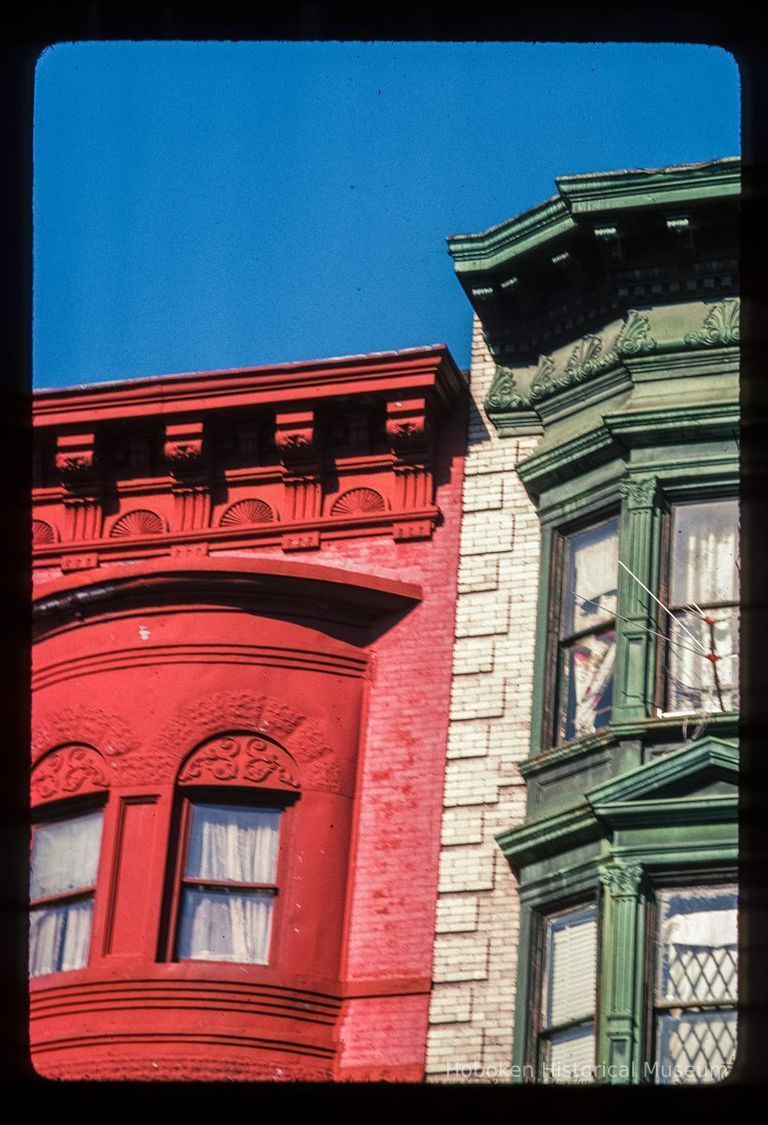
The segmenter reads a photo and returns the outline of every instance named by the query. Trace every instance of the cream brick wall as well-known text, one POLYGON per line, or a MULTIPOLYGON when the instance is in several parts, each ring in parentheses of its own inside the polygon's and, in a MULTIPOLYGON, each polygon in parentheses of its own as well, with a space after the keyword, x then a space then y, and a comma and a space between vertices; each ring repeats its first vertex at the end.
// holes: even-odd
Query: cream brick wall
POLYGON ((538 519, 514 468, 535 449, 538 437, 500 439, 482 409, 495 369, 475 318, 471 373, 472 408, 465 476, 450 723, 447 756, 432 994, 427 1054, 427 1081, 476 1082, 503 1074, 511 1063, 519 915, 516 882, 493 836, 500 831, 523 822, 525 810, 525 787, 517 765, 528 757, 540 536, 538 519))

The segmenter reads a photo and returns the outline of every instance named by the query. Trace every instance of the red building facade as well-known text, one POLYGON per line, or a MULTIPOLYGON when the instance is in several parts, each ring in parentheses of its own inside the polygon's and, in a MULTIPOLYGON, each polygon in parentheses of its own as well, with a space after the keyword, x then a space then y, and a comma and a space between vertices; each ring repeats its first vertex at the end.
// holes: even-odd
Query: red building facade
POLYGON ((35 402, 32 934, 31 1033, 34 1067, 48 1077, 422 1080, 429 1004, 466 426, 465 382, 444 346, 388 354, 40 392, 35 402))

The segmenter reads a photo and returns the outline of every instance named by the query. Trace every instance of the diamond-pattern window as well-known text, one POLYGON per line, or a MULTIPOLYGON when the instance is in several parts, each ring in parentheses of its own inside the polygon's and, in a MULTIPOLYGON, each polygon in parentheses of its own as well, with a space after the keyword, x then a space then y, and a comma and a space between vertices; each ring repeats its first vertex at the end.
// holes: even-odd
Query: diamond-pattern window
POLYGON ((737 1038, 737 893, 735 887, 718 886, 667 890, 659 894, 655 996, 656 1050, 656 1079, 663 1084, 685 1084, 715 1082, 725 1077, 734 1063, 737 1038))

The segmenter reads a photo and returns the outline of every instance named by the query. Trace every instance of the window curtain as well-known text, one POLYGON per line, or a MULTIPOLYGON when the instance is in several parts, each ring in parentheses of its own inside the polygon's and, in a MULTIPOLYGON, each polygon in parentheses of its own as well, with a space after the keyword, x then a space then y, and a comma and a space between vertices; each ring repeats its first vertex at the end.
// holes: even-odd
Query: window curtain
POLYGON ((694 602, 700 605, 737 601, 739 597, 738 570, 738 515, 736 502, 683 506, 677 509, 675 516, 674 552, 675 560, 672 585, 672 603, 679 606, 694 602))
POLYGON ((616 615, 616 604, 618 565, 618 528, 615 520, 604 526, 574 535, 569 539, 571 559, 568 569, 568 587, 565 600, 570 609, 564 623, 564 631, 566 635, 598 626, 616 615))
POLYGON ((92 899, 34 910, 30 919, 30 945, 29 968, 30 976, 34 977, 48 973, 82 968, 87 964, 91 932, 93 904, 92 899))
POLYGON ((207 880, 247 883, 273 883, 275 878, 280 810, 241 807, 220 807, 205 805, 198 805, 194 807, 187 876, 207 880))
POLYGON ((735 909, 672 914, 664 923, 662 929, 662 942, 664 946, 664 962, 667 968, 665 998, 689 1002, 700 1000, 734 1001, 736 997, 736 983, 737 917, 735 909))
MULTIPOLYGON (((715 711, 735 709, 738 705, 738 660, 734 654, 738 652, 738 609, 721 608, 712 612, 715 623, 712 637, 708 626, 695 611, 676 610, 679 625, 670 624, 670 641, 668 659, 668 710, 715 711), (708 651, 714 639, 714 651, 720 657, 717 668, 720 691, 718 695, 712 664, 702 652, 697 652, 690 633, 698 640, 700 647, 708 651)), ((702 607, 723 602, 735 602, 739 599, 738 546, 738 508, 735 500, 720 503, 680 506, 675 513, 673 566, 671 600, 674 606, 680 607, 694 603, 702 607)))
MULTIPOLYGON (((81 889, 88 890, 96 885, 100 851, 103 817, 101 810, 65 820, 37 825, 33 831, 30 873, 30 897, 34 900, 62 895, 81 889)), ((92 924, 93 898, 89 896, 75 901, 52 903, 32 909, 30 917, 29 971, 31 976, 80 968, 87 965, 92 924)))
MULTIPOLYGON (((275 882, 278 850, 280 809, 258 809, 242 806, 216 806, 199 804, 194 807, 186 874, 188 878, 230 883, 271 884, 275 882)), ((274 894, 252 890, 239 892, 236 888, 186 888, 183 896, 178 955, 182 958, 267 964, 274 902, 274 894)))
POLYGON ((597 922, 595 906, 590 906, 574 912, 549 919, 547 925, 548 931, 545 986, 542 1001, 542 1020, 545 1031, 576 1020, 584 1020, 583 1024, 558 1031, 554 1030, 544 1039, 541 1077, 546 1082, 586 1081, 592 1078, 595 1059, 594 1018, 597 977, 597 922))
POLYGON ((590 1080, 595 1066, 595 1037, 593 1027, 579 1028, 553 1036, 548 1046, 545 1062, 543 1077, 544 1081, 558 1083, 590 1080))
POLYGON ((206 960, 267 964, 273 905, 273 895, 256 892, 240 893, 222 890, 201 891, 187 888, 184 896, 181 927, 179 957, 206 960))
POLYGON ((573 698, 568 700, 573 719, 566 731, 567 738, 591 733, 608 722, 610 715, 610 694, 615 658, 615 632, 611 630, 594 637, 585 638, 569 652, 573 682, 573 698))
POLYGON ((30 895, 33 900, 65 893, 82 888, 92 887, 96 884, 102 828, 102 812, 99 811, 55 823, 37 825, 34 829, 31 866, 30 895))

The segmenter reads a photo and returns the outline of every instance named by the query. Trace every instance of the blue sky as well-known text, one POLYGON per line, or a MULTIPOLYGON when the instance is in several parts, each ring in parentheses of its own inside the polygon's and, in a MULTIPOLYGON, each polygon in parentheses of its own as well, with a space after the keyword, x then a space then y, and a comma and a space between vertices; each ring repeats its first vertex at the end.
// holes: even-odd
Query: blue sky
POLYGON ((38 387, 301 360, 446 342, 461 367, 469 364, 471 310, 453 274, 444 237, 485 229, 553 195, 557 175, 701 161, 739 153, 739 74, 733 58, 720 48, 675 44, 237 43, 96 43, 56 44, 38 60, 35 96, 33 380, 38 387))

